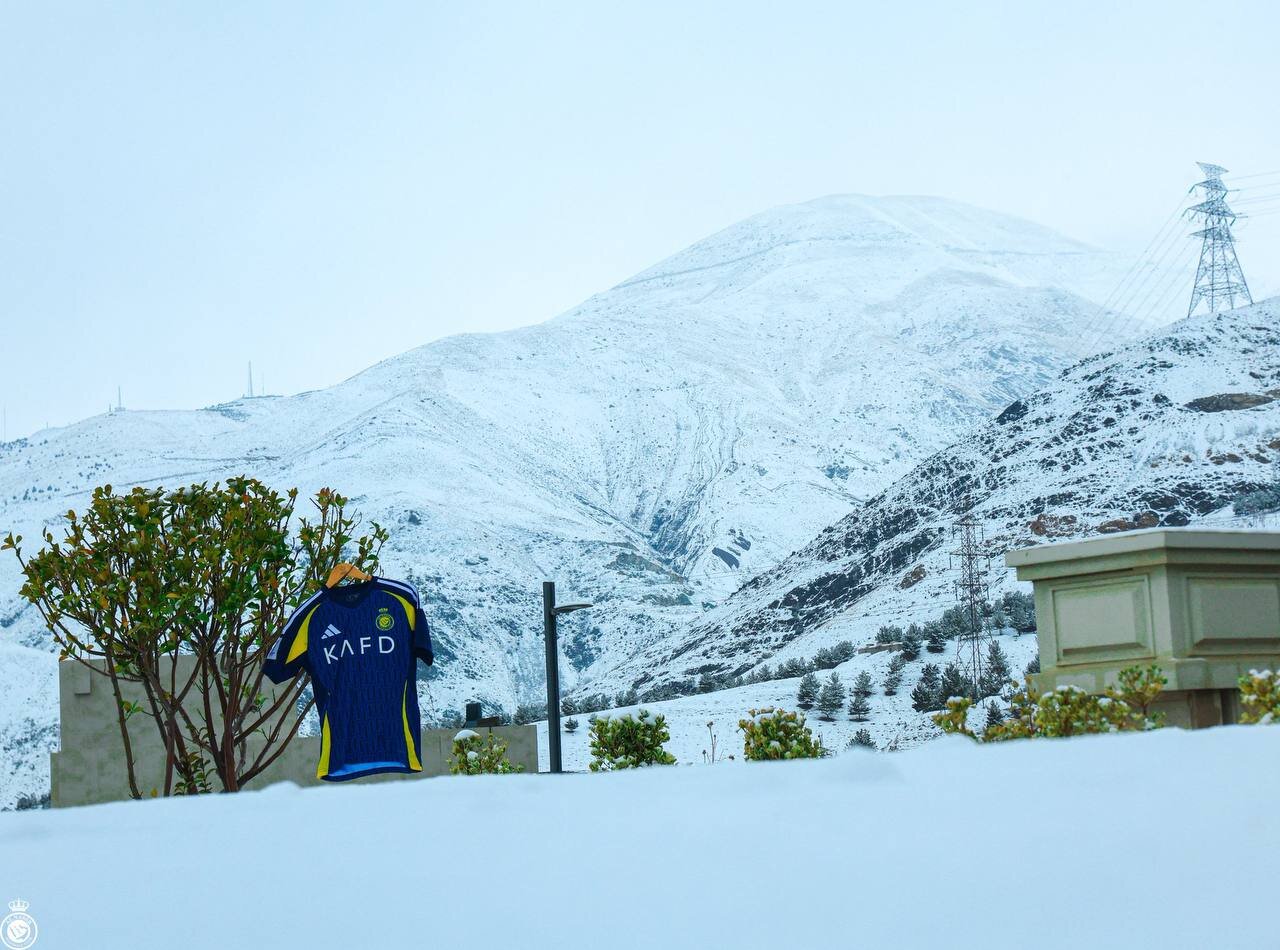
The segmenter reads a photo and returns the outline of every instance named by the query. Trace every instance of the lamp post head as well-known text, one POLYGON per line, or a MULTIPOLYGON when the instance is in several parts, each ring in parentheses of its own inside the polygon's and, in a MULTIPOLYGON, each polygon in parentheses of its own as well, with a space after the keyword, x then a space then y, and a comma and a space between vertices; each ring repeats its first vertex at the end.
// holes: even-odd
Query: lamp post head
POLYGON ((594 605, 590 603, 577 603, 555 606, 554 611, 557 615, 564 614, 579 610, 591 608, 594 605))

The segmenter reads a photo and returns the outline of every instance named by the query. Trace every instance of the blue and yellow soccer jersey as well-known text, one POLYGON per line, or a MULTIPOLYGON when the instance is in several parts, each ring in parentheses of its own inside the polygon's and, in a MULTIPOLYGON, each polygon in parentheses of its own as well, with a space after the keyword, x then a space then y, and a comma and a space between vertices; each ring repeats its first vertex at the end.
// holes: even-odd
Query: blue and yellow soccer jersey
POLYGON ((263 672, 275 683, 282 683, 304 670, 310 674, 323 739, 316 776, 327 781, 341 781, 381 772, 420 772, 420 718, 415 686, 417 658, 432 664, 433 654, 427 622, 420 608, 417 592, 410 584, 375 577, 369 581, 320 590, 297 609, 268 653, 263 672))

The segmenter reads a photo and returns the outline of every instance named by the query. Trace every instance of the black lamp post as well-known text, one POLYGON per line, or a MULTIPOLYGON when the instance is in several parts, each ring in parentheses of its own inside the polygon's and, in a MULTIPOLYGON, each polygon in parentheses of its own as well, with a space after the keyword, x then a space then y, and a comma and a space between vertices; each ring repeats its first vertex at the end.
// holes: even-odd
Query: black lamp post
POLYGON ((550 773, 562 773, 559 676, 558 671, 557 620, 559 615, 591 607, 589 603, 568 604, 557 606, 555 602, 555 582, 545 581, 543 585, 543 607, 545 639, 548 728, 548 741, 550 773))

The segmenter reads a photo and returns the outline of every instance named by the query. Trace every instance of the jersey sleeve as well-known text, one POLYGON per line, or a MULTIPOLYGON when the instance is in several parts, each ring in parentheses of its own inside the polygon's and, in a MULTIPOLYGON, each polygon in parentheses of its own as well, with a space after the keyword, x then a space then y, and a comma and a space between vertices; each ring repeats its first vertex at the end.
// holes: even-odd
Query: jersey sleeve
POLYGON ((272 682, 279 684, 291 679, 304 669, 306 663, 311 619, 320 606, 320 595, 316 594, 303 603, 290 617, 282 632, 269 649, 264 664, 264 673, 272 682))
POLYGON ((422 660, 428 665, 432 665, 434 661, 434 656, 428 621, 416 597, 414 601, 415 619, 413 637, 413 651, 415 656, 422 660))

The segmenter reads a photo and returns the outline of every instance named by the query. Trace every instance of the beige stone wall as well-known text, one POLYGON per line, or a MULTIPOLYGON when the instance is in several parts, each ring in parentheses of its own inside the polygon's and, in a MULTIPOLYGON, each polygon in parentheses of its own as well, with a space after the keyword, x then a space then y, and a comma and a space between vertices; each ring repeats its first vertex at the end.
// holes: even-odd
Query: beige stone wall
POLYGON ((1076 542, 1046 545, 1008 553, 1005 561, 1034 586, 1041 669, 1035 685, 1044 690, 1072 684, 1095 693, 1116 682, 1117 673, 1126 666, 1157 664, 1169 681, 1162 704, 1171 724, 1197 727, 1235 721, 1237 679, 1253 668, 1280 668, 1280 532, 1203 531, 1188 528, 1127 532, 1076 542))
MULTIPOLYGON (((51 754, 51 799, 55 807, 98 803, 129 798, 123 749, 109 681, 74 661, 64 661, 59 665, 61 750, 51 754)), ((421 735, 422 774, 381 774, 342 783, 323 783, 314 776, 321 746, 318 737, 295 738, 269 769, 248 784, 249 789, 264 787, 274 782, 291 781, 303 786, 322 785, 332 787, 344 784, 415 779, 446 774, 455 729, 427 729, 421 735)), ((154 725, 148 717, 138 714, 131 719, 129 728, 139 785, 145 795, 163 783, 164 752, 154 725)), ((508 742, 508 758, 527 772, 538 771, 537 729, 532 725, 497 727, 472 727, 479 734, 493 733, 508 742)), ((140 690, 125 696, 141 701, 140 690)))

